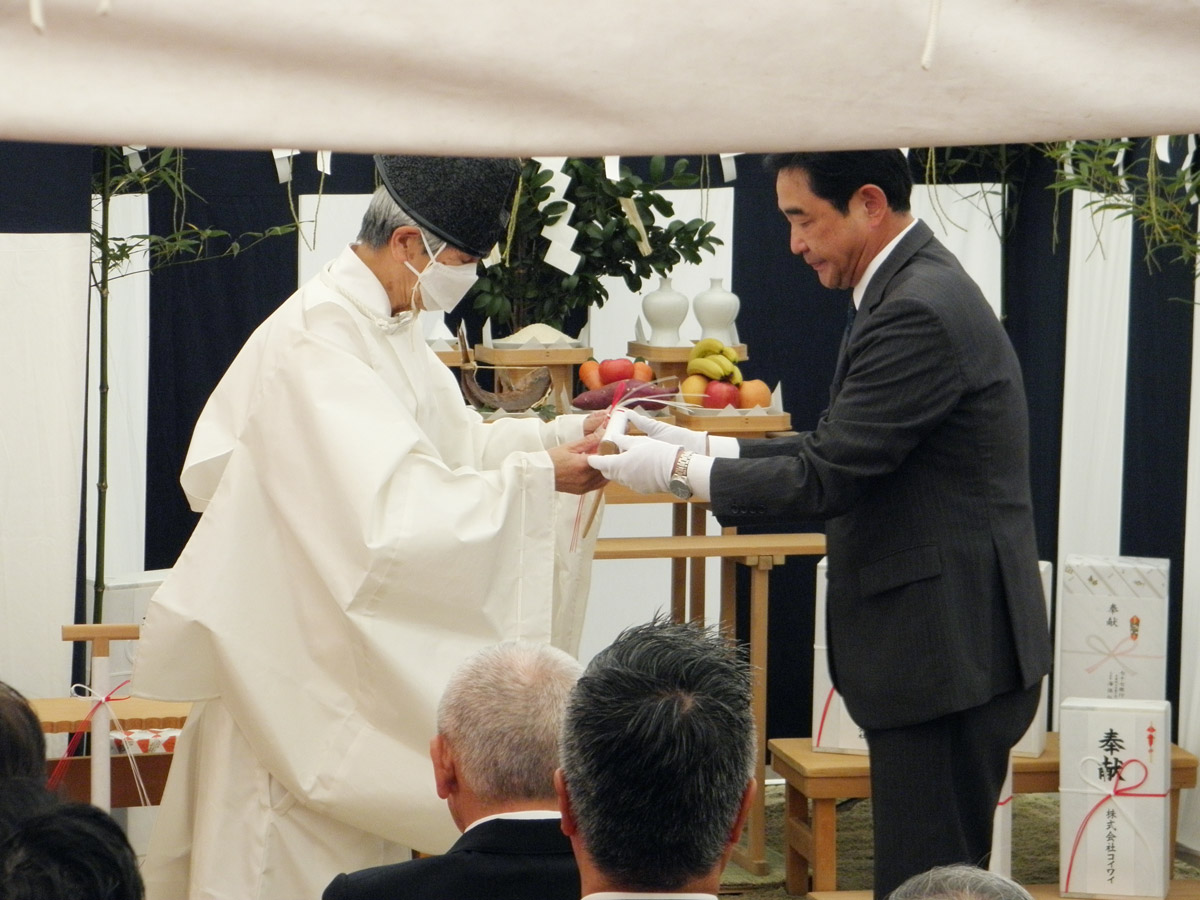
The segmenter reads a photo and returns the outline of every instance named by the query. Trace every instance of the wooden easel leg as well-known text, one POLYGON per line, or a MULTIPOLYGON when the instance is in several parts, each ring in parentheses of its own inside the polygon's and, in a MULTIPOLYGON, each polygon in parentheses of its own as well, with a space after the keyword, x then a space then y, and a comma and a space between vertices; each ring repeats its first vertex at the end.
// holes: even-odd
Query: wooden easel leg
POLYGON ((768 556, 746 558, 745 563, 751 566, 750 603, 750 662, 752 670, 752 710, 754 715, 757 740, 755 771, 758 789, 748 816, 745 830, 744 845, 735 850, 734 859, 745 869, 753 874, 764 875, 770 872, 765 850, 765 784, 766 722, 768 577, 775 560, 768 556))

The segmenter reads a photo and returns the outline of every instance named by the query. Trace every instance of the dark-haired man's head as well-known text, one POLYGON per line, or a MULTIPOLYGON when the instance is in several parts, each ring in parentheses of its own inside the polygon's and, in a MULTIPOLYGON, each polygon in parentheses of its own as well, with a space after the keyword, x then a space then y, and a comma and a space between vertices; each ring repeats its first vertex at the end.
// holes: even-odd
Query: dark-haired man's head
POLYGON ((754 789, 755 732, 751 708, 751 673, 742 653, 717 632, 690 625, 658 621, 628 629, 590 662, 572 693, 562 738, 562 766, 557 779, 566 832, 572 837, 585 894, 606 890, 716 892, 721 872, 741 831, 754 789))
POLYGON ((0 896, 8 900, 143 900, 144 889, 134 852, 120 826, 106 813, 90 804, 58 804, 25 820, 0 845, 0 896))
POLYGON ((825 288, 850 290, 861 282, 872 260, 913 222, 909 201, 913 181, 904 156, 897 150, 879 151, 803 152, 767 156, 765 163, 768 170, 776 174, 777 205, 789 224, 789 245, 792 253, 802 257, 813 269, 825 288))

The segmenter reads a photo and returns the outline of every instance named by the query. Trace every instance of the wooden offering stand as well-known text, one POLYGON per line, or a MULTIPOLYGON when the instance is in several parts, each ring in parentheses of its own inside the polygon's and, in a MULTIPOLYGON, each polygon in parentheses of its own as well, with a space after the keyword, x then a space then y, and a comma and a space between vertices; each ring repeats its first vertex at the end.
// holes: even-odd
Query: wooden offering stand
POLYGON ((546 366, 551 374, 551 401, 559 412, 571 412, 575 371, 575 366, 588 360, 593 354, 591 347, 569 348, 543 347, 530 347, 515 349, 499 349, 477 344, 474 349, 475 362, 502 368, 506 367, 523 368, 546 366))
MULTIPOLYGON (((627 347, 627 354, 634 358, 641 357, 651 366, 657 378, 661 379, 675 375, 681 382, 687 376, 686 369, 692 347, 665 347, 653 346, 643 342, 629 341, 627 347)), ((738 363, 748 359, 746 344, 739 344, 734 347, 738 354, 738 363)))

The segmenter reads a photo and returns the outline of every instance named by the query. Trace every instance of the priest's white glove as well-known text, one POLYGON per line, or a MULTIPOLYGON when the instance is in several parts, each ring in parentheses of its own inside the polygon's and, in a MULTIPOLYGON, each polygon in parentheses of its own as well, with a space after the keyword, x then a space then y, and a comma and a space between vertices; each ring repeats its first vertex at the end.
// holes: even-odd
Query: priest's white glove
POLYGON ((663 492, 667 491, 677 455, 681 452, 681 447, 640 436, 615 435, 605 438, 616 444, 621 450, 619 454, 606 455, 594 454, 587 457, 588 463, 607 479, 618 482, 636 492, 645 493, 663 492))
POLYGON ((627 409, 628 421, 649 437, 655 440, 668 443, 701 454, 708 454, 708 432, 692 430, 669 424, 653 417, 642 414, 632 409, 627 409))

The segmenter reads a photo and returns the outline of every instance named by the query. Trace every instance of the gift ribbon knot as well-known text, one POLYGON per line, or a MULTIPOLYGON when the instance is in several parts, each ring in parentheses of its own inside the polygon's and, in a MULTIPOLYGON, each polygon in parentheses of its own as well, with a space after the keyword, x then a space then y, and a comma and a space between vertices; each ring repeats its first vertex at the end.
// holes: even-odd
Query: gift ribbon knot
MULTIPOLYGON (((1085 815, 1076 833, 1069 859, 1066 877, 1063 887, 1064 892, 1069 890, 1076 855, 1086 829, 1093 816, 1107 803, 1118 797, 1138 797, 1161 798, 1168 796, 1167 792, 1159 793, 1144 793, 1136 790, 1145 783, 1149 776, 1149 768, 1139 759, 1129 759, 1121 765, 1105 795, 1085 815), (1122 777, 1130 765, 1135 765, 1141 768, 1141 778, 1135 783, 1121 786, 1122 777)), ((1135 831, 1144 842, 1145 839, 1135 827, 1135 831)), ((1090 762, 1086 758, 1083 763, 1090 762)))

